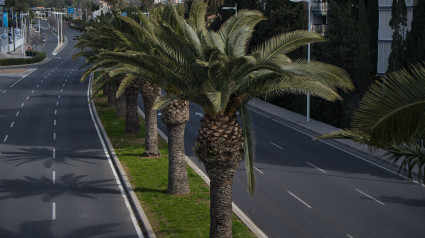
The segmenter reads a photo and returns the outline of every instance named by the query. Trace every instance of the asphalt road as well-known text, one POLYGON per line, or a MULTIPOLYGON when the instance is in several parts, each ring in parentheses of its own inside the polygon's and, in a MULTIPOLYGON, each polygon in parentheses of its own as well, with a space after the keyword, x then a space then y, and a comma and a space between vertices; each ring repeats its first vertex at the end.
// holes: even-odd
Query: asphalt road
POLYGON ((46 30, 48 40, 44 49, 49 50, 48 56, 50 60, 46 63, 25 67, 37 69, 25 77, 0 76, 0 211, 0 237, 74 237, 139 237, 134 221, 108 160, 92 120, 87 101, 88 82, 80 83, 80 78, 84 70, 78 69, 85 61, 81 58, 72 61, 71 56, 78 51, 72 47, 77 43, 71 39, 79 32, 68 29, 68 45, 54 57, 51 53, 57 44, 55 36, 46 30))
MULTIPOLYGON (((245 171, 243 161, 235 176, 233 188, 233 202, 269 237, 331 237, 414 238, 425 238, 425 189, 419 185, 402 180, 392 173, 364 161, 364 159, 380 163, 373 158, 367 158, 334 147, 320 141, 313 141, 311 135, 280 119, 251 108, 257 142, 256 165, 257 187, 253 197, 248 197, 245 171)), ((193 148, 200 124, 200 119, 203 113, 199 106, 190 104, 190 118, 185 131, 185 147, 187 156, 205 171, 203 166, 194 155, 193 148)), ((166 135, 166 129, 161 120, 161 115, 159 111, 158 126, 166 135)), ((139 97, 139 107, 144 111, 141 97, 139 97)))

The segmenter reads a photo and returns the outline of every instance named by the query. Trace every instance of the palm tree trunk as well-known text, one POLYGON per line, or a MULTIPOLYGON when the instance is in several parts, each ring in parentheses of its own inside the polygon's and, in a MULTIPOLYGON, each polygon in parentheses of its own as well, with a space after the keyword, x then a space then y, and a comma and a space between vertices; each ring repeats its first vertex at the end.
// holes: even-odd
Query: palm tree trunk
POLYGON ((184 136, 185 125, 189 120, 189 102, 184 100, 176 100, 162 110, 162 120, 166 125, 168 133, 169 168, 168 169, 168 186, 167 193, 175 195, 182 194, 186 194, 190 192, 187 174, 187 171, 185 159, 184 136))
POLYGON ((141 155, 147 157, 155 156, 159 156, 160 154, 158 147, 157 119, 157 111, 153 107, 156 100, 160 95, 160 89, 154 85, 144 80, 140 80, 142 87, 141 85, 140 91, 142 95, 144 104, 145 112, 145 122, 146 126, 145 143, 145 152, 141 155))
POLYGON ((112 82, 108 84, 108 107, 110 107, 112 108, 116 106, 116 91, 117 87, 115 85, 116 83, 114 82, 112 82))
POLYGON ((232 189, 233 177, 240 162, 241 162, 243 153, 243 145, 244 137, 237 121, 236 115, 234 113, 231 115, 219 115, 213 116, 205 115, 201 122, 201 126, 197 140, 196 149, 196 153, 205 166, 206 170, 211 182, 210 193, 210 237, 232 237, 232 189))
POLYGON ((126 117, 125 132, 126 134, 130 133, 134 133, 136 134, 140 132, 140 125, 138 120, 137 101, 137 96, 139 92, 139 89, 137 80, 133 80, 128 87, 125 89, 124 93, 126 104, 126 117))
POLYGON ((116 116, 119 117, 125 117, 126 113, 126 100, 124 95, 122 95, 117 99, 116 104, 116 116))

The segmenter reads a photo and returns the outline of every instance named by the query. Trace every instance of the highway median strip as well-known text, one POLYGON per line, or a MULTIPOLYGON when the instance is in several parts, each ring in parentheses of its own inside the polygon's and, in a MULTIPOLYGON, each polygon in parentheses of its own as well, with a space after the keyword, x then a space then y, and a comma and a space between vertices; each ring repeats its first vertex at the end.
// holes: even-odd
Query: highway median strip
MULTIPOLYGON (((160 147, 161 156, 154 158, 146 158, 139 156, 142 154, 144 146, 144 131, 145 125, 140 119, 141 133, 130 135, 124 135, 125 119, 116 118, 114 109, 107 107, 106 97, 96 95, 95 99, 96 109, 117 155, 127 174, 134 190, 144 209, 157 237, 208 237, 209 233, 209 186, 190 168, 188 168, 188 174, 191 193, 187 195, 174 196, 167 194, 168 158, 167 143, 160 139, 159 143, 160 147)), ((247 227, 233 214, 233 237, 255 237, 247 227)))

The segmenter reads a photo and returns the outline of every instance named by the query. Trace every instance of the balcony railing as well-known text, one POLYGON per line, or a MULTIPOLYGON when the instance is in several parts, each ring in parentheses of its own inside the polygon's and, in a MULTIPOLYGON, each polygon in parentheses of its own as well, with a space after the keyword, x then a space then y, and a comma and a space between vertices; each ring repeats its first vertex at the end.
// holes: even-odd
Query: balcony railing
POLYGON ((328 10, 328 4, 327 2, 323 2, 316 1, 312 2, 312 7, 311 5, 313 13, 318 13, 322 15, 326 15, 328 10))
POLYGON ((313 25, 312 26, 312 31, 315 32, 319 33, 320 34, 324 37, 326 37, 327 33, 327 25, 325 24, 315 24, 313 25))

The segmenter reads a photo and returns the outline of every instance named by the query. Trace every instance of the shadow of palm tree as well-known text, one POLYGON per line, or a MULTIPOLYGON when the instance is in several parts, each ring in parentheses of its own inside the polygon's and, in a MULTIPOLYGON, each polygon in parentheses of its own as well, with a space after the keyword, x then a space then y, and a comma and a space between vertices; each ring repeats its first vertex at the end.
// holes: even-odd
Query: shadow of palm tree
MULTIPOLYGON (((48 220, 44 220, 40 221, 28 221, 21 224, 18 232, 14 232, 0 228, 0 238, 20 238, 25 237, 48 238, 59 237, 56 235, 52 234, 51 229, 55 222, 48 220)), ((60 237, 65 238, 76 238, 83 237, 87 238, 94 237, 103 237, 108 238, 117 237, 117 236, 112 236, 107 234, 116 234, 117 232, 115 228, 120 224, 114 223, 108 223, 106 224, 93 225, 77 229, 60 237)), ((119 236, 121 238, 129 238, 135 236, 124 236, 119 236)))
POLYGON ((58 150, 55 154, 55 159, 53 159, 53 150, 50 148, 38 148, 35 147, 31 148, 20 148, 19 151, 6 151, 2 152, 1 157, 0 163, 8 164, 12 164, 16 166, 24 165, 30 163, 38 162, 42 162, 46 168, 50 168, 54 164, 63 164, 68 165, 75 166, 76 162, 81 162, 89 164, 98 164, 95 160, 103 160, 106 158, 103 156, 95 155, 94 151, 86 150, 81 150, 77 151, 70 149, 62 149, 58 150))
POLYGON ((413 199, 405 198, 397 196, 382 196, 377 199, 385 203, 397 203, 409 206, 418 207, 425 207, 425 200, 424 198, 420 199, 413 199))
POLYGON ((31 196, 44 195, 41 199, 45 202, 49 202, 60 195, 67 194, 75 196, 93 199, 98 199, 92 195, 99 194, 120 194, 114 179, 107 180, 87 181, 80 181, 87 176, 86 175, 76 176, 73 174, 68 174, 60 177, 54 185, 51 179, 44 176, 38 179, 31 177, 25 176, 24 179, 6 179, 0 180, 0 200, 7 199, 17 199, 31 196))

